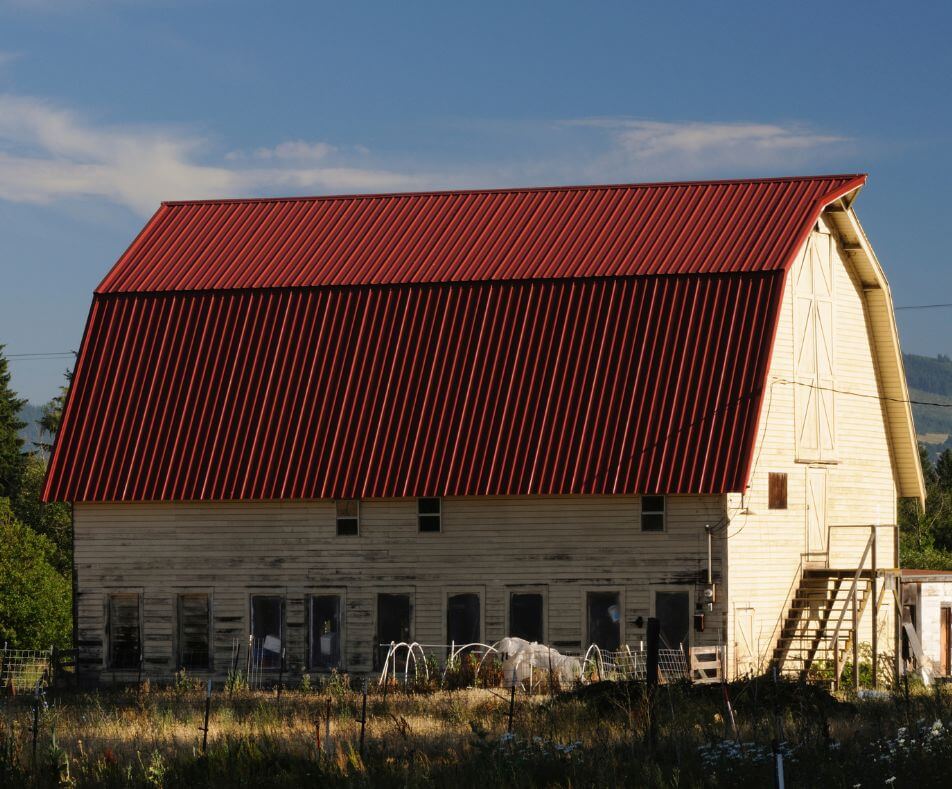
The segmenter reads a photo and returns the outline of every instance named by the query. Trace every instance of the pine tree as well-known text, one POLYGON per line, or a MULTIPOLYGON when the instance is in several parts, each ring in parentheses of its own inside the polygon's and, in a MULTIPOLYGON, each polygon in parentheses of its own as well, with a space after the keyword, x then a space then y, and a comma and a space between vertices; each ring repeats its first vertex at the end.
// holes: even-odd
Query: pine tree
POLYGON ((17 397, 16 393, 10 388, 11 377, 7 360, 3 353, 4 345, 0 345, 0 497, 12 498, 18 493, 24 466, 24 458, 22 452, 23 441, 18 432, 26 425, 18 419, 19 414, 26 401, 17 397))
POLYGON ((52 451, 53 442, 60 426, 66 399, 72 379, 72 370, 66 370, 64 374, 66 379, 66 384, 60 387, 60 393, 43 406, 42 417, 36 422, 44 432, 50 436, 50 442, 37 441, 33 442, 36 447, 48 454, 52 451))

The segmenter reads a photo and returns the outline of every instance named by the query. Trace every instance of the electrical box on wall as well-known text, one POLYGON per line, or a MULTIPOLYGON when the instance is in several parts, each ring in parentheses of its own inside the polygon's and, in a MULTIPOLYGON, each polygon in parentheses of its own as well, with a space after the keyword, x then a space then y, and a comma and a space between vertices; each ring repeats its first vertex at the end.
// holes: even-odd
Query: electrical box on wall
POLYGON ((704 585, 703 594, 703 600, 706 610, 711 611, 716 600, 716 586, 712 583, 704 585))
POLYGON ((705 628, 705 615, 702 611, 694 614, 694 630, 697 632, 704 632, 705 628))

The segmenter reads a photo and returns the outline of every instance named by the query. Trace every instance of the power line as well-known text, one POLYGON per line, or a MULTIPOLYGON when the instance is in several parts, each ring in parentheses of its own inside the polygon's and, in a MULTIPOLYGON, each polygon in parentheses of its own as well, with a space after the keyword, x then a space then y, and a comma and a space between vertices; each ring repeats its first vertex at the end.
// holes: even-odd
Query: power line
POLYGON ((858 397, 898 403, 946 408, 952 408, 952 403, 945 403, 898 398, 881 395, 862 393, 830 387, 825 387, 810 383, 801 381, 794 381, 776 377, 775 382, 804 386, 817 390, 828 391, 858 397))
POLYGON ((71 351, 67 352, 40 352, 28 353, 4 354, 5 358, 10 359, 28 360, 37 359, 48 359, 67 358, 75 356, 74 352, 71 351))
POLYGON ((936 304, 912 305, 898 306, 893 308, 895 311, 904 310, 919 310, 924 309, 947 308, 952 307, 952 303, 934 303, 936 304))

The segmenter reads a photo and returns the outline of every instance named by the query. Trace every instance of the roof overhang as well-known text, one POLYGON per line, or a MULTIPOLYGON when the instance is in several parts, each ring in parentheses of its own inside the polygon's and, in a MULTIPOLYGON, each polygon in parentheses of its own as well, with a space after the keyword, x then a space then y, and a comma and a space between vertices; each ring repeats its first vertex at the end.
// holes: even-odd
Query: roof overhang
POLYGON ((890 288, 882 267, 875 254, 852 206, 859 187, 848 194, 826 206, 825 213, 841 237, 842 245, 862 286, 876 369, 897 480, 898 495, 902 498, 915 498, 924 506, 926 493, 924 479, 919 458, 918 446, 890 288))

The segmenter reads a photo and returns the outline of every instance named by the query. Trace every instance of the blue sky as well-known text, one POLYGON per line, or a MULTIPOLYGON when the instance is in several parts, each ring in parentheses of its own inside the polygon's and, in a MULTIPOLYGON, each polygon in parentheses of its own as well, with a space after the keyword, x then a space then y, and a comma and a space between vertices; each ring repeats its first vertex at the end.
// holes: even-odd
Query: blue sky
MULTIPOLYGON (((872 176, 856 207, 888 274, 897 305, 952 302, 952 223, 946 217, 945 186, 952 171, 952 10, 945 3, 634 3, 260 2, 76 0, 0 0, 0 339, 9 354, 64 351, 78 347, 92 290, 161 199, 603 182, 865 171, 872 176)), ((905 350, 929 354, 952 352, 952 310, 901 311, 900 326, 905 350)), ((36 403, 56 393, 65 359, 13 361, 14 386, 36 403)))

